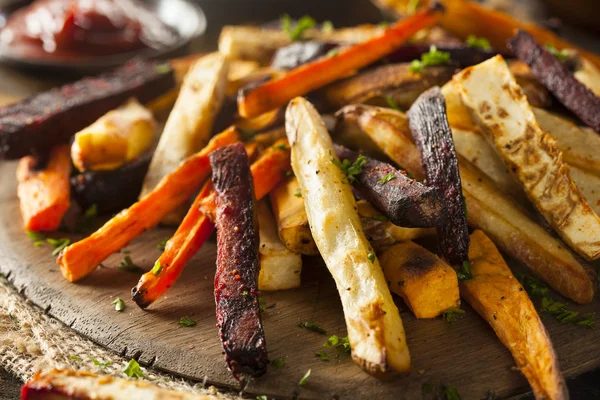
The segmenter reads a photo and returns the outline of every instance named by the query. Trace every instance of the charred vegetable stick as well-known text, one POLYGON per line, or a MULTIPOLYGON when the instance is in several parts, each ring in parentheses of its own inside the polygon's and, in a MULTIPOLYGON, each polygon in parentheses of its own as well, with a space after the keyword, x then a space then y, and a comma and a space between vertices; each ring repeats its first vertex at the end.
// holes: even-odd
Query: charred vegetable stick
MULTIPOLYGON (((224 26, 221 31, 218 46, 220 52, 233 60, 251 60, 266 64, 270 62, 276 50, 293 43, 287 31, 251 26, 224 26)), ((310 29, 303 32, 303 38, 339 44, 352 44, 366 41, 381 34, 386 28, 372 25, 361 25, 349 28, 337 29, 330 32, 314 29, 310 29)))
POLYGON ((421 95, 408 111, 409 124, 412 135, 420 152, 423 168, 427 179, 427 183, 437 189, 439 195, 444 199, 447 216, 446 223, 438 227, 438 242, 441 253, 445 259, 454 265, 462 266, 468 259, 469 236, 468 232, 465 201, 463 196, 457 158, 451 133, 446 114, 445 102, 439 87, 434 87, 421 95))
POLYGON ((169 116, 153 157, 145 180, 140 199, 152 191, 164 176, 175 170, 182 161, 202 148, 209 139, 214 121, 223 101, 227 82, 228 61, 217 52, 198 60, 186 75, 176 103, 169 116))
POLYGON ((188 158, 176 169, 164 178, 151 193, 127 209, 122 211, 110 220, 101 228, 90 236, 65 248, 58 259, 62 274, 69 282, 74 282, 83 278, 93 271, 96 267, 110 255, 124 247, 133 239, 148 229, 158 224, 164 216, 185 202, 198 190, 202 183, 210 175, 210 167, 208 159, 208 154, 220 147, 234 143, 239 140, 239 134, 235 128, 231 128, 214 137, 204 149, 188 158))
POLYGON ((215 151, 209 156, 213 172, 212 181, 216 195, 217 257, 217 269, 215 277, 215 296, 217 321, 227 363, 236 379, 241 375, 259 376, 265 374, 268 362, 266 343, 259 308, 258 280, 260 268, 259 255, 259 235, 252 175, 247 156, 242 144, 238 143, 215 151))
POLYGON ((273 109, 284 105, 296 96, 300 96, 319 88, 371 63, 390 53, 401 45, 418 31, 434 24, 441 9, 434 7, 399 22, 385 30, 382 34, 367 41, 347 48, 341 49, 335 57, 322 58, 292 70, 283 76, 269 81, 242 93, 238 98, 238 107, 240 115, 244 117, 253 117, 273 109))
MULTIPOLYGON (((419 153, 414 151, 415 147, 411 136, 400 135, 396 132, 400 129, 404 132, 410 132, 406 115, 401 112, 387 108, 383 108, 363 105, 351 105, 343 108, 335 114, 346 123, 355 125, 370 137, 375 144, 392 160, 408 172, 417 180, 423 180, 424 176, 419 153)), ((353 129, 349 125, 347 129, 353 129)))
POLYGON ((528 33, 520 30, 514 38, 509 41, 509 47, 518 57, 529 65, 533 73, 559 100, 562 104, 598 133, 600 133, 600 98, 582 83, 577 80, 572 72, 528 33))
POLYGON ((414 314, 416 318, 434 318, 451 308, 459 308, 460 300, 457 275, 454 269, 434 254, 411 241, 407 241, 393 246, 383 252, 380 257, 383 272, 392 292, 401 296, 414 314))
POLYGON ((63 145, 53 148, 49 155, 45 166, 40 164, 44 162, 33 156, 24 157, 19 162, 17 169, 17 175, 18 185, 17 190, 25 229, 33 231, 52 231, 58 229, 63 217, 70 205, 69 177, 71 169, 71 164, 68 145, 63 145))
POLYGON ((151 112, 134 99, 129 99, 125 104, 114 110, 110 111, 91 125, 76 134, 71 149, 71 157, 76 168, 82 172, 88 170, 113 170, 138 157, 149 149, 154 143, 157 124, 151 112))
POLYGON ((77 82, 39 94, 22 101, 0 109, 0 159, 15 159, 31 154, 43 154, 55 145, 67 142, 74 134, 92 123, 109 111, 119 106, 129 98, 134 97, 144 104, 172 88, 175 84, 171 68, 166 64, 162 65, 139 60, 134 60, 112 72, 92 78, 85 78, 77 82))
POLYGON ((554 139, 540 127, 524 95, 514 80, 502 56, 497 56, 476 66, 466 69, 454 78, 458 85, 462 101, 469 110, 508 168, 518 180, 532 203, 547 221, 570 247, 588 260, 594 260, 600 257, 600 219, 589 206, 570 177, 568 167, 562 160, 562 156, 554 139))
POLYGON ((343 306, 353 358, 367 373, 378 375, 391 369, 407 372, 411 363, 403 326, 397 307, 394 303, 374 252, 363 233, 351 188, 346 182, 347 176, 331 161, 336 159, 331 139, 316 109, 304 98, 296 98, 289 105, 286 114, 286 130, 292 150, 292 167, 298 179, 313 237, 326 264, 336 282, 343 306))
MULTIPOLYGON (((588 303, 593 300, 595 288, 594 271, 575 257, 562 242, 549 233, 541 226, 529 217, 527 213, 508 196, 496 188, 487 177, 463 158, 459 157, 459 164, 463 194, 466 200, 469 224, 484 231, 504 251, 527 266, 530 270, 562 295, 582 304, 588 303)), ((359 121, 365 128, 365 132, 399 165, 407 165, 402 158, 396 158, 400 153, 394 151, 402 145, 408 157, 418 157, 418 151, 415 145, 408 140, 410 132, 406 123, 397 125, 386 123, 382 125, 381 120, 388 117, 387 113, 392 112, 399 116, 398 121, 407 120, 402 113, 391 110, 381 116, 380 108, 363 106, 355 111, 360 111, 362 115, 349 116, 346 111, 343 115, 350 117, 349 121, 359 121)), ((413 176, 423 172, 418 164, 416 169, 407 169, 413 176)))
POLYGON ((356 180, 354 186, 366 200, 371 203, 396 225, 409 228, 416 227, 433 227, 441 225, 445 220, 444 208, 436 189, 425 186, 413 179, 408 177, 405 171, 399 171, 391 165, 361 155, 339 145, 334 145, 335 153, 340 160, 347 160, 355 166, 361 156, 364 161, 362 168, 356 175, 352 175, 352 179, 356 180))
MULTIPOLYGON (((132 299, 142 308, 146 308, 164 294, 175 282, 181 274, 186 264, 197 252, 213 231, 215 218, 216 196, 211 182, 209 181, 204 186, 172 238, 168 240, 164 252, 156 262, 153 270, 144 274, 140 279, 136 287, 132 289, 132 299)), ((258 199, 262 198, 278 184, 283 178, 285 171, 290 169, 290 152, 285 138, 268 149, 252 166, 251 170, 255 187, 254 191, 258 199)))
POLYGON ((409 63, 380 66, 331 84, 319 91, 324 103, 324 108, 336 110, 348 104, 370 102, 377 98, 382 99, 384 106, 388 100, 402 109, 408 109, 420 94, 431 87, 448 82, 456 71, 456 67, 448 66, 435 66, 424 68, 421 73, 412 72, 409 63))
POLYGON ((319 252, 312 236, 309 226, 301 190, 296 177, 292 177, 279 185, 270 193, 270 200, 277 223, 278 233, 280 238, 286 247, 293 252, 308 255, 318 255, 319 252))
POLYGON ((72 399, 123 400, 141 400, 158 399, 181 400, 219 400, 220 397, 209 395, 202 395, 169 390, 157 386, 145 380, 124 379, 113 377, 108 378, 104 375, 97 375, 89 372, 69 370, 53 370, 48 372, 38 373, 22 387, 22 400, 49 400, 72 399))
POLYGON ((264 200, 259 202, 257 210, 259 226, 260 245, 259 249, 260 265, 260 271, 258 283, 258 287, 260 291, 271 291, 291 289, 300 287, 301 282, 302 258, 300 254, 293 252, 286 248, 279 238, 275 221, 267 202, 264 200))
POLYGON ((460 294, 492 327, 501 341, 511 352, 519 369, 528 380, 537 399, 569 399, 566 385, 558 364, 557 358, 548 334, 527 293, 512 273, 492 241, 482 231, 478 230, 471 235, 471 246, 469 252, 473 278, 460 283, 460 294))

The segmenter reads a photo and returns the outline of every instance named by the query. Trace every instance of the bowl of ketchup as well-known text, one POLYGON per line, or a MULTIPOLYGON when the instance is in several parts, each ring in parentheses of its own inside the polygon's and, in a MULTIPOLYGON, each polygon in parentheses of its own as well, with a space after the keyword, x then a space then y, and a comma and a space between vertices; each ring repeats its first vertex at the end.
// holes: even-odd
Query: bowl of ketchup
POLYGON ((139 0, 38 0, 14 2, 4 9, 0 21, 4 22, 0 29, 0 57, 3 61, 26 66, 59 68, 86 72, 108 68, 121 64, 134 57, 164 57, 182 54, 191 40, 203 34, 206 28, 206 18, 198 5, 188 0, 156 0, 143 2, 139 0))

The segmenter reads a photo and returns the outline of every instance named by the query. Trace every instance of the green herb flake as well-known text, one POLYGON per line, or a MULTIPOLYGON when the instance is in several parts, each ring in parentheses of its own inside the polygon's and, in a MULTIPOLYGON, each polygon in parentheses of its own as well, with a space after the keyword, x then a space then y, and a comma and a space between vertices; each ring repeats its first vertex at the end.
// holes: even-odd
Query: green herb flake
POLYGON ((164 251, 166 247, 167 241, 168 243, 169 238, 166 238, 157 243, 157 249, 164 251))
POLYGON ((378 181, 380 183, 384 184, 396 178, 394 174, 395 173, 389 173, 378 181))
POLYGON ((45 241, 43 240, 39 240, 34 242, 34 247, 42 247, 45 243, 45 241))
POLYGON ((585 326, 589 328, 594 328, 595 324, 595 313, 593 313, 583 314, 580 320, 575 323, 579 325, 585 326))
POLYGON ((30 239, 31 239, 37 242, 38 241, 42 241, 46 239, 45 235, 39 232, 34 231, 30 230, 27 230, 26 232, 30 239))
POLYGON ((471 264, 469 261, 465 261, 459 271, 457 271, 457 276, 459 280, 460 281, 464 281, 472 279, 472 273, 471 264))
POLYGON ((456 388, 446 386, 443 392, 445 400, 461 400, 461 398, 456 388))
POLYGON ((309 369, 301 379, 298 383, 298 386, 305 386, 311 374, 311 369, 309 369))
POLYGON ((277 359, 276 359, 271 362, 271 366, 274 368, 279 368, 285 365, 286 359, 286 357, 282 357, 277 359))
POLYGON ((92 361, 94 365, 104 369, 113 363, 112 362, 112 361, 101 362, 92 356, 89 356, 90 360, 92 361))
POLYGON ((478 37, 474 35, 469 35, 467 38, 467 45, 472 48, 475 48, 485 50, 491 50, 491 45, 488 39, 487 39, 483 37, 478 37))
POLYGON ((340 51, 340 49, 338 48, 334 48, 330 50, 329 50, 325 56, 327 58, 335 57, 335 56, 339 55, 340 51))
POLYGON ((115 310, 118 312, 122 312, 123 311, 125 307, 125 303, 124 302, 121 298, 117 298, 111 303, 115 306, 115 310))
POLYGON ((245 289, 242 293, 243 296, 248 296, 249 294, 250 293, 246 290, 245 289))
POLYGON ((537 296, 546 296, 549 291, 548 287, 537 279, 527 275, 520 274, 516 276, 516 277, 530 295, 537 296))
POLYGON ((155 262, 155 264, 151 271, 155 276, 159 276, 163 269, 163 267, 160 263, 160 259, 155 262))
POLYGON ((302 39, 305 31, 312 28, 316 26, 316 21, 311 17, 306 15, 300 18, 292 29, 292 21, 289 15, 285 14, 281 19, 281 29, 288 34, 290 40, 294 41, 302 39))
POLYGON ((367 255, 368 260, 372 263, 374 263, 375 259, 375 253, 371 252, 370 251, 367 255))
POLYGON ((260 395, 255 398, 258 400, 268 400, 268 397, 265 395, 260 395))
POLYGON ((349 159, 345 159, 341 162, 335 159, 332 160, 333 163, 341 169, 348 178, 348 179, 351 184, 357 181, 356 177, 360 174, 367 161, 363 155, 359 155, 355 161, 351 163, 349 159))
POLYGON ((69 358, 71 360, 78 361, 82 361, 81 357, 80 357, 76 355, 70 355, 69 358))
POLYGON ((259 306, 259 310, 261 313, 265 311, 264 300, 262 296, 259 296, 258 299, 259 306))
POLYGON ((50 238, 46 238, 46 242, 55 247, 54 251, 52 253, 53 256, 57 256, 61 251, 69 245, 71 244, 71 240, 67 238, 56 239, 50 238))
POLYGON ((287 145, 283 143, 281 144, 275 145, 274 148, 284 151, 289 150, 289 149, 288 145, 287 145))
POLYGON ((391 108, 400 111, 402 110, 400 108, 392 96, 387 96, 385 99, 390 109, 391 108))
POLYGON ((346 352, 350 353, 351 351, 351 347, 349 342, 348 337, 339 337, 335 335, 333 335, 328 338, 327 342, 323 345, 324 347, 343 348, 346 352))
POLYGON ((155 65, 154 69, 156 73, 161 74, 166 74, 171 72, 173 70, 172 69, 169 63, 163 63, 161 64, 155 65))
POLYGON ((413 60, 409 68, 411 72, 418 73, 422 72, 423 68, 431 66, 444 65, 448 65, 451 61, 450 57, 450 53, 446 52, 439 51, 435 45, 432 45, 427 53, 422 54, 420 60, 413 60))
POLYGON ((143 378, 144 376, 139 364, 136 360, 132 359, 131 359, 127 365, 123 370, 122 372, 128 377, 133 378, 143 378))
POLYGON ((417 12, 419 6, 420 0, 409 0, 409 1, 406 7, 407 14, 411 15, 416 13, 416 10, 417 12))
POLYGON ((318 333, 323 334, 327 334, 326 330, 322 328, 315 323, 311 322, 301 322, 296 326, 318 333))
POLYGON ((294 196, 297 197, 302 198, 302 192, 300 188, 299 188, 295 191, 294 196))
POLYGON ((124 258, 117 267, 118 270, 126 272, 135 273, 142 273, 145 271, 144 270, 133 262, 131 257, 128 255, 124 257, 124 258))
POLYGON ((422 392, 425 393, 433 393, 435 386, 431 384, 426 383, 422 385, 422 392))
POLYGON ((569 56, 569 52, 567 49, 559 50, 552 44, 546 44, 545 49, 549 52, 556 58, 560 61, 562 61, 566 60, 569 56))
POLYGON ((196 325, 197 324, 196 321, 187 316, 186 316, 179 318, 178 324, 183 327, 192 327, 196 325))
POLYGON ((319 350, 315 355, 319 357, 320 357, 321 360, 325 361, 329 361, 329 358, 327 354, 324 350, 319 350))
POLYGON ((445 310, 442 316, 443 320, 449 323, 454 323, 459 319, 465 314, 465 311, 459 308, 452 308, 445 310))
POLYGON ((332 33, 334 30, 334 24, 329 20, 327 20, 323 22, 321 26, 321 31, 324 33, 332 33))

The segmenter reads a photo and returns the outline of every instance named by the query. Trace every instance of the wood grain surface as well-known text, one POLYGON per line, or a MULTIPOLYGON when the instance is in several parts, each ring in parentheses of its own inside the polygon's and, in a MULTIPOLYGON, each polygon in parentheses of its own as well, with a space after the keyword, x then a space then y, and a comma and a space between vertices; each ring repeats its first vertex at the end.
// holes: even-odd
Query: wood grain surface
MULTIPOLYGON (((135 263, 149 270, 160 253, 156 246, 159 241, 170 236, 173 231, 159 228, 145 233, 122 252, 113 256, 90 276, 77 284, 70 284, 62 278, 49 246, 35 247, 23 230, 16 197, 15 162, 0 164, 0 271, 28 298, 48 313, 94 341, 124 356, 138 359, 143 364, 189 378, 231 388, 240 388, 226 369, 217 333, 213 289, 216 250, 214 241, 209 242, 189 264, 178 282, 165 296, 146 311, 139 310, 129 299, 130 290, 138 280, 138 275, 114 269, 125 256, 130 255, 135 263), (176 321, 187 314, 199 323, 193 328, 180 327, 176 321), (125 311, 118 314, 111 303, 117 296, 127 301, 125 311)), ((306 399, 341 398, 415 399, 420 397, 423 383, 456 386, 464 399, 484 399, 489 391, 504 397, 528 391, 526 381, 514 367, 510 353, 501 345, 488 325, 466 306, 466 317, 452 325, 439 319, 416 321, 398 297, 413 360, 412 372, 407 376, 396 376, 387 381, 380 381, 362 372, 346 354, 322 346, 328 337, 296 327, 300 321, 317 322, 331 334, 346 335, 342 311, 333 280, 319 259, 305 259, 302 289, 263 294, 267 309, 263 315, 270 359, 287 358, 284 367, 270 369, 267 375, 250 383, 246 389, 247 393, 290 398, 297 394, 306 399), (297 383, 308 369, 313 369, 307 386, 298 389, 297 383), (331 361, 321 361, 314 353, 326 349, 331 361)), ((567 376, 574 376, 600 365, 600 331, 570 324, 559 325, 553 318, 544 318, 558 353, 561 366, 567 376)), ((600 316, 600 305, 596 302, 589 306, 572 308, 587 312, 596 311, 600 316)), ((78 237, 59 233, 56 237, 78 237)))

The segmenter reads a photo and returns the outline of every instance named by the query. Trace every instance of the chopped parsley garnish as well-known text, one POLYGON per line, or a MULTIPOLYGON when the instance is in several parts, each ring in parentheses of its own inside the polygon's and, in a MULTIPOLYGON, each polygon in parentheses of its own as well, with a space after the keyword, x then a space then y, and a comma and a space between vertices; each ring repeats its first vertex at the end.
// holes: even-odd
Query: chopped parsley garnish
POLYGON ((294 194, 295 197, 297 197, 301 198, 302 196, 302 192, 300 188, 298 188, 294 194))
POLYGON ((397 110, 401 110, 400 108, 392 96, 387 96, 385 99, 390 108, 397 110))
POLYGON ((301 322, 296 326, 322 334, 327 334, 326 330, 322 328, 316 324, 312 322, 301 322))
POLYGON ((42 241, 46 239, 45 235, 39 232, 28 230, 26 231, 30 239, 31 239, 37 242, 38 241, 42 241))
POLYGON ((155 264, 151 271, 155 276, 159 276, 163 269, 163 267, 160 263, 160 259, 155 262, 155 264))
POLYGON ((370 251, 367 255, 368 260, 372 263, 374 263, 375 259, 375 253, 371 252, 370 251))
POLYGON ((331 335, 328 339, 324 346, 325 347, 343 348, 346 352, 350 353, 351 351, 351 347, 349 342, 348 337, 339 337, 335 335, 331 335))
POLYGON ((172 69, 169 63, 163 63, 154 66, 155 72, 161 74, 165 74, 171 72, 172 69))
POLYGON ((289 148, 288 145, 287 145, 283 143, 281 144, 275 145, 274 148, 285 151, 290 149, 289 148))
POLYGON ((465 261, 459 271, 457 271, 457 274, 459 281, 464 281, 472 279, 472 272, 471 265, 469 261, 465 261))
POLYGON ((589 328, 594 328, 595 322, 595 313, 590 313, 582 315, 580 320, 576 322, 577 325, 581 325, 585 326, 589 328))
POLYGON ((260 395, 255 398, 258 400, 268 400, 268 397, 265 395, 260 395))
POLYGON ((330 50, 329 50, 327 54, 324 56, 328 58, 337 56, 339 54, 340 50, 339 48, 334 48, 330 50))
POLYGON ((97 204, 94 204, 84 211, 82 219, 78 221, 76 228, 76 232, 82 232, 90 228, 96 221, 98 210, 97 204))
POLYGON ((467 45, 472 48, 476 48, 484 50, 490 50, 491 46, 489 40, 483 37, 478 37, 474 35, 469 35, 467 38, 467 45))
POLYGON ((281 29, 288 34, 290 40, 294 41, 302 39, 305 31, 312 28, 316 26, 316 21, 311 17, 306 15, 300 18, 292 29, 292 22, 291 17, 286 13, 281 19, 281 29))
POLYGON ((261 313, 265 311, 264 300, 262 296, 259 296, 258 299, 259 306, 259 310, 261 313))
POLYGON ((549 290, 547 286, 535 278, 522 274, 515 276, 524 287, 530 295, 541 296, 546 296, 549 290))
POLYGON ((120 298, 116 298, 112 303, 115 307, 115 310, 118 312, 122 312, 125 307, 125 305, 124 301, 120 298))
POLYGON ((378 181, 380 183, 384 184, 394 179, 395 179, 395 177, 394 173, 389 173, 378 181))
POLYGON ((569 57, 569 53, 567 49, 559 50, 552 44, 546 44, 545 49, 549 52, 556 58, 560 61, 564 61, 565 60, 569 57))
POLYGON ((329 358, 327 354, 324 350, 319 350, 315 355, 321 358, 321 360, 325 361, 329 361, 329 358))
POLYGON ((127 376, 131 378, 143 378, 144 376, 139 364, 136 360, 132 359, 131 359, 127 365, 123 370, 122 372, 127 376))
POLYGON ((326 33, 330 33, 333 32, 334 28, 334 24, 329 20, 327 20, 322 23, 321 28, 322 32, 326 33))
POLYGON ((164 251, 166 247, 167 241, 168 243, 169 238, 166 238, 157 243, 157 248, 162 251, 164 251))
POLYGON ((178 324, 183 327, 192 327, 196 325, 197 324, 194 320, 187 316, 186 316, 179 318, 178 324))
POLYGON ((452 323, 463 317, 458 317, 465 314, 465 311, 459 308, 452 308, 445 310, 442 317, 445 322, 452 323))
POLYGON ((422 392, 425 393, 431 393, 434 391, 435 387, 434 385, 425 383, 425 384, 422 385, 422 392))
POLYGON ((82 360, 81 357, 80 357, 76 355, 70 355, 69 358, 71 360, 80 361, 82 360))
POLYGON ((128 255, 124 257, 124 258, 117 267, 118 270, 126 272, 135 273, 143 273, 144 271, 143 269, 134 263, 129 255, 128 255))
POLYGON ((575 321, 579 315, 579 312, 573 311, 568 310, 566 303, 558 302, 547 296, 542 298, 541 309, 542 312, 546 312, 552 315, 561 323, 571 322, 575 322, 575 321))
POLYGON ((445 386, 443 392, 445 400, 461 400, 461 398, 456 388, 445 386))
POLYGON ((307 382, 307 381, 311 374, 311 369, 309 369, 301 379, 298 383, 298 386, 304 386, 307 382))
POLYGON ((94 356, 89 356, 89 357, 94 364, 95 365, 103 369, 107 367, 112 364, 112 361, 101 362, 93 357, 94 356))
POLYGON ((351 184, 357 181, 356 176, 360 174, 363 168, 367 161, 363 155, 359 155, 354 162, 350 162, 350 160, 344 159, 341 163, 337 160, 333 159, 332 162, 341 169, 348 178, 348 179, 351 184))
POLYGON ((435 45, 432 45, 427 53, 422 54, 420 60, 414 60, 411 62, 410 69, 411 72, 419 73, 422 72, 422 69, 429 66, 446 65, 450 63, 450 53, 446 52, 439 51, 435 45))
POLYGON ((415 14, 419 6, 420 0, 409 0, 409 1, 406 8, 408 14, 410 15, 415 14))
POLYGON ((71 244, 71 240, 67 238, 56 239, 50 238, 46 238, 46 242, 55 247, 55 249, 52 253, 53 256, 57 256, 64 248, 71 244))
POLYGON ((245 289, 242 293, 243 296, 248 296, 249 294, 250 293, 246 290, 245 289))
POLYGON ((271 366, 275 368, 278 368, 283 367, 286 361, 286 357, 282 357, 277 359, 276 359, 271 362, 271 366))

